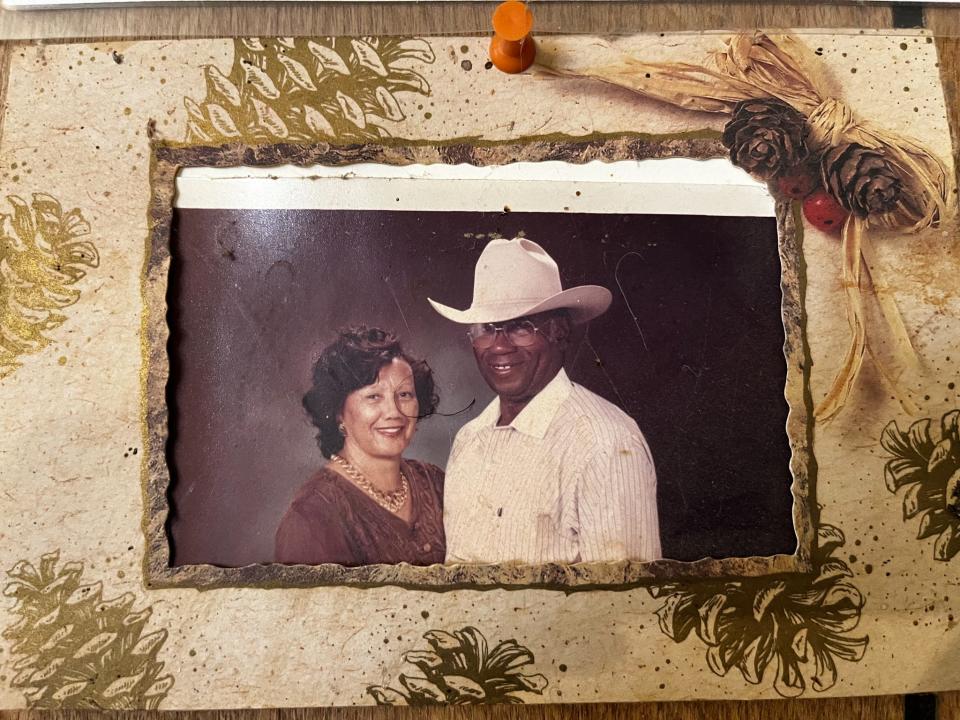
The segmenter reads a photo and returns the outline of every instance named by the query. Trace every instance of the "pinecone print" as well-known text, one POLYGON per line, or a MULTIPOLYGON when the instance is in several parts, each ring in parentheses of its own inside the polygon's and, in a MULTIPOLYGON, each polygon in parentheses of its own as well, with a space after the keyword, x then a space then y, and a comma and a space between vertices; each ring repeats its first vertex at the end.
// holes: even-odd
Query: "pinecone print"
POLYGON ((478 629, 469 626, 451 633, 440 630, 432 630, 424 635, 431 649, 407 652, 404 656, 405 661, 418 667, 422 675, 399 674, 400 688, 369 686, 367 691, 379 705, 420 705, 520 703, 525 701, 516 693, 530 693, 541 695, 549 683, 542 674, 522 674, 520 670, 534 663, 533 653, 513 640, 502 641, 489 651, 487 639, 478 629))
POLYGON ((80 297, 80 290, 72 287, 85 276, 87 268, 99 267, 99 255, 94 245, 84 238, 90 233, 90 226, 76 207, 65 214, 59 202, 47 194, 34 194, 31 206, 18 196, 8 196, 7 200, 13 209, 13 214, 0 214, 0 379, 9 375, 22 365, 20 358, 24 355, 38 352, 52 342, 45 333, 60 326, 67 318, 60 311, 76 303, 80 297))
POLYGON ((712 581, 667 585, 650 590, 655 597, 665 597, 664 603, 657 611, 661 631, 676 642, 683 642, 694 630, 707 647, 706 662, 715 674, 722 676, 735 668, 749 684, 761 684, 771 667, 774 672, 773 688, 781 696, 794 697, 803 693, 808 685, 818 692, 831 688, 838 680, 837 659, 855 662, 862 660, 869 638, 849 636, 859 623, 864 602, 863 596, 848 580, 852 574, 844 562, 833 556, 833 552, 844 544, 844 537, 838 529, 825 525, 818 528, 818 546, 813 558, 819 573, 813 576, 799 574, 778 578, 754 578, 728 582, 712 581))
POLYGON ((934 558, 943 561, 951 560, 960 550, 960 426, 960 410, 954 410, 942 416, 938 439, 931 434, 931 419, 915 421, 906 432, 902 432, 894 420, 885 427, 881 436, 881 445, 893 457, 886 463, 884 472, 887 489, 894 494, 905 488, 903 496, 903 520, 920 516, 918 540, 936 535, 934 546, 934 558))
POLYGON ((730 151, 731 161, 751 174, 765 180, 771 180, 802 164, 809 156, 806 140, 810 132, 804 116, 787 103, 774 98, 739 101, 723 131, 722 142, 730 151))
POLYGON ((434 53, 425 39, 392 37, 328 38, 248 38, 236 40, 234 62, 228 77, 212 64, 204 68, 208 94, 201 104, 185 97, 188 120, 187 142, 211 143, 240 142, 249 143, 315 141, 329 138, 355 143, 389 137, 388 122, 398 122, 406 117, 396 95, 406 91, 428 96, 430 89, 426 79, 409 66, 434 61, 434 53))
POLYGON ((884 213, 894 210, 902 196, 902 182, 896 169, 880 151, 853 143, 832 148, 823 155, 821 166, 823 184, 843 207, 861 217, 874 213, 884 213))
POLYGON ((102 599, 102 583, 81 584, 83 565, 77 562, 66 563, 58 569, 59 552, 43 555, 38 569, 25 559, 6 573, 14 580, 6 586, 3 595, 17 599, 12 612, 21 619, 1 634, 12 643, 11 654, 17 658, 12 686, 22 689, 31 709, 79 708, 116 710, 125 709, 156 709, 175 682, 170 675, 160 676, 164 665, 155 658, 167 637, 167 631, 143 632, 152 612, 149 607, 133 612, 134 595, 130 593, 111 599, 102 599))

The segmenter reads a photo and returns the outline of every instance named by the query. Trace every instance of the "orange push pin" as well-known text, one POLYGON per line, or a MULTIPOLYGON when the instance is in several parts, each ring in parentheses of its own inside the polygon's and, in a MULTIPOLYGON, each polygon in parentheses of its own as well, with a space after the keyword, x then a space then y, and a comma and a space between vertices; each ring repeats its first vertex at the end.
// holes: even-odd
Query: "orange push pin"
POLYGON ((525 3, 518 0, 509 0, 500 4, 493 13, 492 20, 494 32, 489 51, 490 59, 497 68, 506 73, 521 73, 533 64, 536 52, 535 44, 531 34, 533 23, 533 15, 525 3))

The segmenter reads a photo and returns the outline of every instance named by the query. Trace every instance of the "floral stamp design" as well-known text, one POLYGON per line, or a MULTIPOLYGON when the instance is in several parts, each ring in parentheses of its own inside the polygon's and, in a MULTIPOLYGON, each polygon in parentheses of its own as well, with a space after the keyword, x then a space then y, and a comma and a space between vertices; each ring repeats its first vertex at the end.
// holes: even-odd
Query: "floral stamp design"
POLYGON ((919 516, 918 540, 936 535, 933 551, 935 559, 945 561, 952 559, 960 549, 960 426, 960 410, 953 410, 942 416, 938 438, 931 434, 931 419, 924 419, 914 422, 906 432, 901 431, 894 420, 883 429, 880 441, 882 446, 892 457, 886 463, 884 470, 886 486, 891 493, 896 493, 903 489, 903 519, 907 520, 919 516))
POLYGON ((405 661, 419 668, 421 675, 399 674, 400 688, 369 686, 367 691, 379 705, 419 705, 524 703, 521 693, 542 695, 549 682, 543 674, 525 674, 521 671, 535 662, 532 652, 512 639, 502 641, 490 650, 487 639, 477 628, 469 626, 451 633, 440 630, 431 630, 424 635, 431 649, 406 652, 405 661))
POLYGON ((23 690, 30 709, 50 709, 65 708, 114 710, 131 709, 156 709, 174 684, 173 676, 160 674, 165 664, 157 660, 157 655, 167 638, 167 630, 143 632, 153 610, 149 607, 133 612, 135 596, 131 593, 104 600, 102 583, 82 584, 83 563, 69 562, 58 569, 59 551, 42 556, 38 568, 26 560, 19 561, 7 574, 13 580, 4 588, 4 595, 17 599, 13 611, 20 619, 1 634, 13 643, 11 654, 16 658, 12 686, 23 690))
POLYGON ((206 98, 199 104, 186 97, 184 101, 188 116, 187 142, 209 143, 254 143, 311 141, 330 139, 359 142, 389 137, 388 122, 399 122, 406 116, 396 95, 405 91, 427 96, 431 90, 425 78, 409 66, 434 62, 434 52, 426 40, 409 37, 320 38, 246 38, 235 40, 234 64, 228 76, 212 64, 204 67, 207 90, 206 98))
POLYGON ((8 376, 22 366, 21 356, 38 352, 52 343, 46 333, 60 326, 67 318, 61 311, 79 301, 81 291, 74 287, 86 274, 87 268, 99 267, 99 254, 94 244, 85 238, 90 232, 90 226, 79 209, 75 208, 65 213, 58 201, 49 195, 36 193, 31 204, 17 196, 7 196, 8 201, 13 210, 12 214, 0 214, 0 379, 8 376))
POLYGON ((860 622, 864 598, 857 588, 848 581, 852 574, 845 562, 833 556, 833 552, 844 544, 844 535, 836 528, 823 524, 818 529, 818 547, 813 557, 819 574, 758 578, 726 582, 714 581, 684 585, 672 584, 651 589, 653 596, 665 598, 657 612, 661 631, 676 642, 683 642, 693 630, 707 646, 706 663, 715 674, 723 676, 735 667, 750 684, 761 684, 771 665, 775 673, 773 687, 782 697, 800 696, 809 684, 817 692, 829 689, 837 680, 837 658, 852 662, 862 660, 869 638, 849 635, 860 622))

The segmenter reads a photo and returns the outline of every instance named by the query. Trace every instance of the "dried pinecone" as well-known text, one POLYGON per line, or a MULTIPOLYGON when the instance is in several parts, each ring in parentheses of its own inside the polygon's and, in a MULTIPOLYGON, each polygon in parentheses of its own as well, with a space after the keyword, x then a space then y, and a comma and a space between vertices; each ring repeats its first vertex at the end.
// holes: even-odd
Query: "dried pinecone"
POLYGON ((732 119, 726 124, 721 141, 730 151, 731 161, 753 175, 766 180, 775 178, 803 162, 809 154, 806 142, 809 132, 805 117, 787 103, 773 98, 740 101, 734 108, 732 119))
POLYGON ((863 218, 872 213, 883 213, 893 210, 901 196, 902 184, 897 170, 884 156, 882 152, 853 143, 832 148, 822 157, 821 168, 823 183, 842 206, 863 218))

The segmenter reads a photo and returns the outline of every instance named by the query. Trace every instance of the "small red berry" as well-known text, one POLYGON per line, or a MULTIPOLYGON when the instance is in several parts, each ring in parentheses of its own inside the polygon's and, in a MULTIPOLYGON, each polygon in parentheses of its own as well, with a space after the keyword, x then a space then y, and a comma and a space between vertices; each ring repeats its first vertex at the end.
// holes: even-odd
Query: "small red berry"
POLYGON ((782 176, 777 181, 777 190, 779 195, 795 199, 802 199, 806 197, 819 187, 819 178, 807 173, 800 172, 782 176))
POLYGON ((822 231, 828 233, 838 233, 842 227, 849 213, 827 191, 819 190, 806 197, 803 203, 803 213, 810 224, 822 231))

